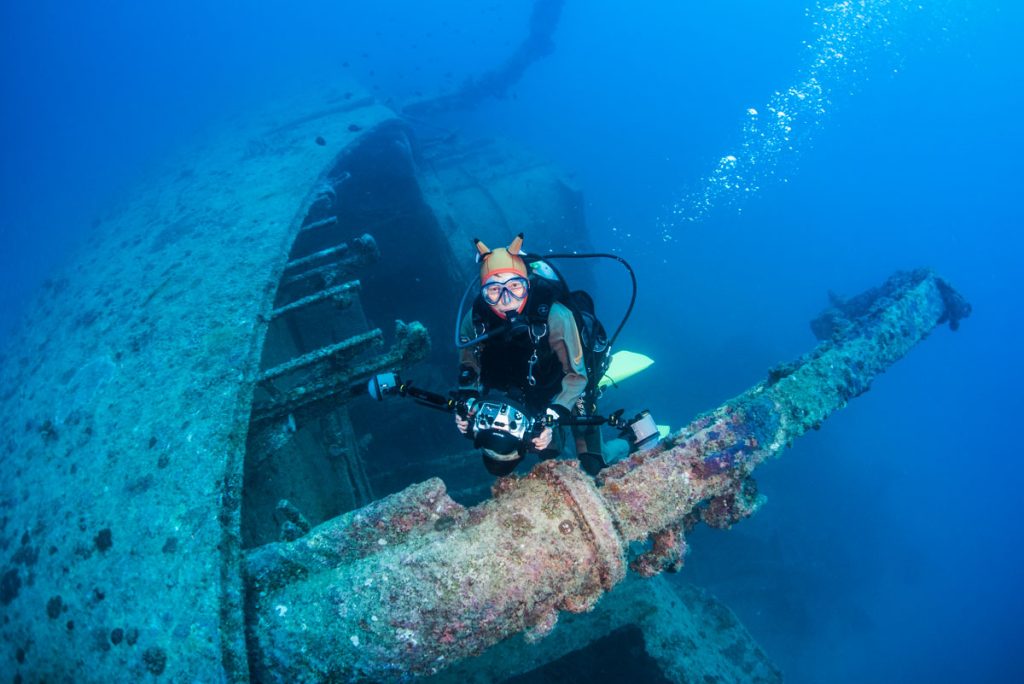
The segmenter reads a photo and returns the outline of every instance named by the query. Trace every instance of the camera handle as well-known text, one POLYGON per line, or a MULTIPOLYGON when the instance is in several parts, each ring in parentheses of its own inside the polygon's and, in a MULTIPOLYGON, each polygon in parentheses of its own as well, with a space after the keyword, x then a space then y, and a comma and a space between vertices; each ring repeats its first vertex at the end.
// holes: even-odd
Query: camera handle
POLYGON ((425 406, 448 412, 456 412, 463 417, 468 416, 471 402, 463 398, 449 397, 414 386, 411 381, 402 381, 396 373, 384 373, 373 376, 369 381, 367 387, 369 395, 379 401, 383 401, 387 396, 394 395, 413 398, 418 403, 425 406))

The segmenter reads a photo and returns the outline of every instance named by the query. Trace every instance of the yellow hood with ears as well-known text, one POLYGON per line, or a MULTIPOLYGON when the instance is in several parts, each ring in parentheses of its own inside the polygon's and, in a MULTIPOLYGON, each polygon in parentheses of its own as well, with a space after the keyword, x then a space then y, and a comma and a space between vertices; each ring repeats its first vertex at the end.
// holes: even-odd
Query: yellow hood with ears
POLYGON ((490 250, 480 239, 473 239, 479 254, 481 284, 485 283, 491 275, 500 272, 513 272, 528 279, 528 270, 525 262, 520 254, 524 236, 521 232, 507 247, 490 250))

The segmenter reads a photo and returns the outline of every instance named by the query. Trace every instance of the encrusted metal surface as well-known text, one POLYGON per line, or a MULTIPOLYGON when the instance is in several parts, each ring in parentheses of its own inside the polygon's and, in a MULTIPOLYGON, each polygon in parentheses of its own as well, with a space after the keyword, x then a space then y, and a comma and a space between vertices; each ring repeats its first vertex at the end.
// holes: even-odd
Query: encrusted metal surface
POLYGON ((366 130, 393 119, 392 112, 366 98, 339 93, 335 101, 300 104, 226 126, 147 180, 95 229, 76 260, 47 283, 4 355, 0 378, 3 395, 0 499, 2 562, 0 671, 54 681, 140 681, 158 672, 171 681, 248 681, 243 632, 238 509, 249 406, 260 357, 261 332, 289 252, 318 182, 342 150, 360 135, 350 125, 366 130))
POLYGON ((611 519, 592 484, 575 462, 547 461, 523 479, 506 478, 497 483, 494 498, 469 510, 450 501, 439 482, 394 495, 324 531, 315 530, 310 541, 301 539, 268 552, 257 549, 247 565, 259 589, 253 593, 254 649, 259 655, 255 676, 265 682, 392 681, 410 673, 430 674, 468 655, 476 654, 516 632, 527 630, 530 638, 540 638, 554 627, 559 611, 583 612, 625 575, 624 553, 611 519), (334 538, 348 551, 323 550, 323 540, 334 538))
MULTIPOLYGON (((661 578, 644 579, 631 575, 609 592, 588 614, 563 614, 559 619, 558 632, 550 638, 528 643, 518 635, 501 642, 476 658, 458 663, 423 681, 427 684, 493 684, 540 669, 576 651, 583 651, 576 662, 592 663, 595 653, 588 647, 599 641, 599 648, 610 648, 612 661, 638 663, 632 644, 623 643, 624 630, 636 629, 641 633, 644 653, 657 665, 662 679, 681 684, 688 682, 743 682, 747 684, 767 684, 782 682, 784 677, 730 609, 702 589, 661 578)), ((529 677, 531 681, 561 681, 554 678, 542 679, 548 672, 542 671, 529 677)), ((640 673, 634 673, 636 681, 648 681, 640 673)), ((577 682, 586 675, 573 671, 577 682)))
MULTIPOLYGON (((429 353, 428 328, 446 333, 444 311, 424 323, 399 323, 387 354, 348 358, 347 346, 380 346, 385 327, 414 310, 396 279, 377 272, 351 274, 380 256, 368 230, 386 249, 415 229, 414 249, 388 252, 382 260, 398 270, 434 268, 445 297, 460 288, 465 262, 445 247, 465 243, 479 224, 560 235, 583 235, 580 194, 545 165, 494 142, 475 148, 428 141, 417 157, 400 121, 353 86, 318 104, 296 103, 225 127, 144 182, 120 208, 103 218, 72 263, 49 281, 6 349, 0 367, 0 462, 5 476, 0 485, 0 669, 35 681, 142 681, 157 674, 169 681, 250 681, 250 654, 265 679, 316 681, 321 676, 386 678, 433 671, 519 632, 538 639, 553 627, 559 611, 584 612, 625 575, 625 543, 655 535, 655 544, 638 568, 646 574, 677 566, 694 516, 721 527, 752 513, 759 501, 749 475, 753 467, 866 389, 871 379, 945 319, 954 325, 970 308, 942 281, 926 271, 897 278, 873 296, 852 300, 814 328, 831 340, 797 363, 775 369, 765 383, 695 422, 656 451, 608 470, 600 488, 568 463, 544 463, 525 478, 500 480, 493 500, 467 510, 449 499, 437 479, 333 520, 304 506, 338 496, 332 488, 286 501, 270 480, 243 489, 243 458, 248 477, 287 467, 304 494, 322 484, 294 458, 316 439, 349 470, 352 502, 368 501, 371 486, 356 446, 364 440, 347 411, 319 410, 326 401, 345 402, 357 378, 429 353), (340 283, 354 276, 379 300, 407 309, 385 321, 383 307, 365 316, 357 289, 340 283), (350 312, 354 320, 315 338, 323 308, 350 312), (340 196, 365 197, 370 187, 395 189, 347 214, 340 196), (243 550, 267 540, 277 514, 291 543, 243 550), (253 412, 254 391, 261 381, 283 384, 253 412), (311 412, 310 391, 318 411, 311 428, 298 424, 311 412), (351 228, 352 251, 331 232, 351 228), (247 622, 255 633, 251 654, 245 640, 247 622), (298 429, 305 442, 282 448, 298 429), (265 339, 276 324, 274 350, 265 339), (378 145, 352 150, 371 137, 378 145)), ((375 437, 381 452, 408 444, 394 440, 406 424, 397 418, 375 437)))
MULTIPOLYGON (((450 311, 424 311, 402 295, 395 273, 422 272, 442 298, 456 303, 464 281, 460 248, 481 220, 479 201, 467 198, 455 180, 488 165, 474 158, 476 148, 456 139, 432 140, 420 155, 404 123, 354 85, 310 101, 291 101, 226 123, 139 183, 117 209, 102 218, 67 267, 47 282, 5 350, 0 375, 2 398, 0 457, 5 476, 0 485, 0 670, 46 681, 126 681, 158 675, 172 681, 248 681, 240 547, 268 539, 281 519, 289 538, 333 514, 367 502, 373 487, 359 452, 372 439, 380 465, 400 429, 370 436, 341 406, 352 397, 352 383, 369 373, 399 367, 432 353, 435 365, 448 359, 429 343, 429 335, 448 336, 450 311), (244 486, 248 475, 264 478, 263 468, 289 468, 288 492, 270 480, 244 486), (381 351, 343 359, 344 340, 371 340, 381 351), (320 474, 350 478, 344 492, 320 474), (358 277, 361 291, 341 283, 358 277)), ((579 199, 551 166, 488 142, 489 176, 474 185, 512 219, 508 231, 544 227, 585 243, 579 199), (517 192, 520 182, 534 189, 532 195, 517 192)), ((412 420, 395 415, 396 427, 412 420)))
POLYGON ((797 361, 772 369, 767 380, 692 422, 656 450, 635 456, 602 472, 602 491, 612 508, 623 536, 628 540, 644 539, 653 533, 682 524, 699 502, 710 502, 700 513, 703 520, 714 526, 725 526, 752 513, 759 502, 747 479, 754 467, 780 452, 808 430, 818 428, 827 417, 870 388, 872 380, 905 355, 937 326, 948 321, 953 329, 971 308, 946 282, 928 270, 893 275, 883 286, 876 288, 858 316, 828 340, 797 361))
POLYGON ((870 387, 870 382, 944 321, 954 326, 971 308, 949 285, 927 270, 893 275, 844 331, 795 362, 772 372, 766 381, 701 417, 654 449, 634 455, 602 472, 599 487, 579 470, 577 462, 544 461, 522 478, 511 476, 496 480, 492 499, 467 510, 452 504, 439 481, 395 495, 371 511, 378 523, 370 524, 356 513, 329 534, 311 533, 312 546, 328 535, 354 539, 379 536, 377 549, 363 541, 359 554, 313 555, 303 539, 250 558, 249 571, 262 589, 254 596, 252 635, 261 680, 286 682, 391 681, 412 675, 433 674, 462 659, 473 656, 520 632, 529 643, 553 629, 560 611, 585 612, 625 576, 626 544, 654 537, 652 550, 638 558, 634 569, 644 576, 679 567, 684 549, 683 530, 699 516, 711 526, 727 526, 751 514, 759 504, 750 476, 755 467, 870 387), (427 493, 429 503, 410 506, 427 493), (421 515, 433 505, 433 518, 421 515))

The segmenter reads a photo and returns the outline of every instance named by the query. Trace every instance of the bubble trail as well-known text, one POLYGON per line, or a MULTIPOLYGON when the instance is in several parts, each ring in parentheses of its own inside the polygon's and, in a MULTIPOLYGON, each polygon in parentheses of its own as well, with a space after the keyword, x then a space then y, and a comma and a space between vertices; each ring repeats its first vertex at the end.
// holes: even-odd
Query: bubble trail
POLYGON ((738 150, 721 157, 712 171, 699 182, 695 191, 685 194, 671 205, 656 221, 663 241, 676 240, 676 232, 687 225, 703 221, 719 207, 732 207, 740 212, 744 203, 766 185, 777 182, 786 183, 800 152, 807 148, 814 134, 834 107, 833 96, 837 92, 854 90, 867 75, 866 63, 879 51, 892 49, 895 23, 910 13, 924 10, 923 6, 904 0, 845 0, 831 3, 820 2, 806 12, 813 22, 815 37, 803 44, 808 58, 798 73, 798 81, 784 90, 776 91, 762 108, 747 108, 738 150))

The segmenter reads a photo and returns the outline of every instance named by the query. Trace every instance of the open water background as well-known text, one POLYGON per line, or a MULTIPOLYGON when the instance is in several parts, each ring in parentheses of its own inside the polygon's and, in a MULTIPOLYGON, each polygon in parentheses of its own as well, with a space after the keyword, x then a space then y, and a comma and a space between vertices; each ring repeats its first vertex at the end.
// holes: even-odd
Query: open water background
MULTIPOLYGON (((1024 682, 1021 493, 1024 487, 1021 288, 1024 212, 1021 205, 1022 7, 1014 2, 867 3, 867 11, 887 24, 830 66, 823 113, 803 114, 773 167, 753 166, 742 204, 721 201, 713 171, 727 155, 740 155, 752 107, 763 120, 774 95, 806 77, 828 14, 802 0, 625 3, 566 0, 552 55, 535 65, 507 97, 442 122, 469 135, 498 135, 522 142, 574 173, 588 200, 587 217, 596 246, 626 255, 641 274, 641 299, 619 346, 651 354, 657 365, 608 401, 647 406, 674 426, 744 390, 778 362, 794 359, 815 344, 807 323, 827 302, 828 289, 848 296, 879 283, 893 270, 930 265, 972 301, 974 312, 957 333, 939 329, 860 398, 757 475, 769 504, 734 530, 695 533, 682 579, 706 586, 731 606, 792 682, 1024 682), (711 211, 695 209, 710 191, 711 211)), ((148 170, 214 122, 296 89, 345 73, 396 100, 449 87, 504 58, 523 38, 531 4, 523 0, 405 2, 157 2, 38 2, 0 4, 0 330, 9 330, 47 274, 69 257, 96 217, 148 170)), ((597 294, 605 320, 624 302, 625 282, 612 271, 597 294)))

